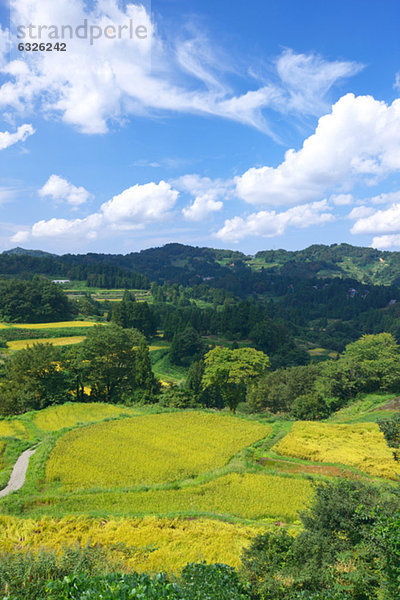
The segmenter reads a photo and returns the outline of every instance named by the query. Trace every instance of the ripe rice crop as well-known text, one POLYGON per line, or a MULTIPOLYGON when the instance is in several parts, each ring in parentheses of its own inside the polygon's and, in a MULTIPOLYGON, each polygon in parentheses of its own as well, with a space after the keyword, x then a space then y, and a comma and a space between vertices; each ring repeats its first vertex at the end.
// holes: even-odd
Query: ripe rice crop
MULTIPOLYGON (((34 424, 43 431, 57 431, 66 427, 72 427, 82 423, 89 423, 103 420, 112 417, 117 417, 123 414, 128 414, 132 415, 135 411, 130 408, 101 403, 67 403, 62 405, 49 407, 36 413, 33 420, 34 424)), ((1 431, 1 421, 0 423, 0 433, 1 431)))
POLYGON ((27 439, 27 432, 25 426, 20 422, 16 420, 0 420, 0 437, 13 437, 23 439, 27 439))
POLYGON ((11 341, 7 342, 7 347, 13 351, 24 349, 36 343, 49 343, 55 346, 62 346, 76 344, 82 342, 85 338, 85 336, 67 336, 69 337, 46 338, 34 339, 30 339, 11 341))
POLYGON ((63 322, 52 322, 48 323, 28 324, 19 324, 5 325, 5 327, 11 327, 26 329, 37 329, 60 328, 88 327, 96 326, 98 323, 90 321, 65 321, 63 322))
POLYGON ((75 494, 51 498, 44 498, 39 501, 40 508, 40 514, 52 513, 52 509, 57 514, 103 512, 110 514, 129 514, 137 516, 152 515, 166 515, 177 514, 181 515, 204 514, 216 516, 227 515, 247 519, 258 520, 268 518, 292 521, 298 518, 298 511, 305 508, 312 496, 311 483, 307 479, 259 474, 245 474, 231 473, 204 484, 173 489, 165 489, 131 492, 118 490, 107 492, 75 494))
POLYGON ((333 424, 309 422, 296 422, 288 435, 278 442, 273 448, 277 452, 282 455, 318 462, 338 463, 354 467, 366 473, 376 476, 396 479, 396 475, 400 474, 400 466, 394 461, 391 449, 387 445, 383 436, 376 423, 342 424, 333 424))
POLYGON ((46 466, 46 481, 60 481, 64 489, 124 486, 168 482, 191 477, 224 466, 230 458, 243 448, 268 435, 271 431, 271 426, 228 416, 191 411, 183 413, 170 413, 145 416, 94 425, 69 432, 58 440, 46 466))
MULTIPOLYGON (((4 454, 6 448, 7 442, 5 441, 0 440, 0 470, 4 468, 5 465, 4 464, 3 454, 4 454)), ((1 485, 0 488, 1 490, 1 485)))
POLYGON ((257 526, 246 526, 204 519, 195 520, 161 519, 150 517, 142 519, 93 519, 82 517, 68 517, 61 519, 20 519, 16 517, 0 517, 0 537, 3 551, 38 550, 42 548, 51 548, 60 551, 61 547, 81 545, 100 545, 111 553, 113 558, 122 560, 125 571, 154 572, 164 571, 178 573, 189 562, 205 561, 209 563, 221 562, 235 567, 239 566, 242 549, 250 544, 252 538, 263 531, 257 526))

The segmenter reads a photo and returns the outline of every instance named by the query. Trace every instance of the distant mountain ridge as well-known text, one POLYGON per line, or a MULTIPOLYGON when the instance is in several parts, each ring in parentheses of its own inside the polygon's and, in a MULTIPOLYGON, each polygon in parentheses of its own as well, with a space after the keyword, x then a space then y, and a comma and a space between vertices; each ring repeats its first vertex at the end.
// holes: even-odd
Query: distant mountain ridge
POLYGON ((101 272, 106 269, 122 269, 121 276, 132 272, 143 275, 150 281, 167 281, 186 285, 210 280, 214 278, 226 278, 252 271, 292 278, 348 278, 367 284, 388 285, 393 284, 400 285, 400 252, 379 250, 347 244, 313 245, 300 251, 290 251, 282 249, 261 251, 252 256, 238 251, 198 247, 176 243, 169 243, 162 247, 151 248, 123 255, 91 253, 79 255, 68 254, 60 256, 38 250, 29 250, 17 248, 3 252, 0 256, 0 273, 16 275, 21 272, 31 271, 66 278, 75 277, 75 273, 70 273, 71 269, 78 270, 84 268, 86 272, 101 272))
POLYGON ((2 252, 2 254, 10 255, 23 256, 21 255, 30 256, 36 256, 41 257, 48 256, 48 257, 52 256, 56 256, 58 255, 54 254, 40 250, 26 249, 20 247, 16 247, 2 252))

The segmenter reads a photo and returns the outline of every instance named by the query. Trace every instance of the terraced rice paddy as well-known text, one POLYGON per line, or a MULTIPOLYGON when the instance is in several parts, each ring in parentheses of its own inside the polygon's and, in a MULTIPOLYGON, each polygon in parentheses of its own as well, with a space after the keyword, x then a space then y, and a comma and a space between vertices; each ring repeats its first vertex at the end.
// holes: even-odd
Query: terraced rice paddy
POLYGON ((149 489, 145 491, 117 491, 63 495, 51 497, 43 497, 38 503, 38 507, 31 507, 40 514, 116 514, 141 516, 150 515, 165 516, 176 514, 189 516, 199 514, 216 517, 226 516, 252 520, 273 519, 283 519, 288 522, 298 520, 298 511, 304 509, 312 495, 311 483, 307 479, 249 473, 231 473, 200 485, 191 485, 169 489, 149 489))
POLYGON ((51 454, 46 467, 47 482, 60 481, 63 489, 91 488, 95 485, 105 488, 163 483, 194 477, 202 473, 222 467, 241 449, 269 435, 271 428, 267 425, 226 416, 202 413, 194 411, 143 416, 114 422, 103 423, 69 432, 60 438, 51 454))
POLYGON ((86 327, 91 327, 96 325, 100 323, 98 323, 91 321, 65 321, 61 322, 40 323, 36 324, 1 324, 0 327, 3 328, 8 328, 13 327, 23 329, 40 329, 63 328, 86 327))
MULTIPOLYGON (((69 428, 81 424, 90 423, 103 420, 109 418, 114 418, 123 415, 130 415, 137 414, 136 410, 126 407, 102 403, 69 403, 51 407, 36 413, 33 420, 34 424, 40 429, 45 432, 49 432, 58 431, 64 428, 69 428)), ((0 433, 1 431, 1 421, 0 423, 0 433)))
POLYGON ((15 419, 11 420, 0 420, 0 437, 13 437, 22 439, 26 439, 28 435, 24 424, 20 422, 15 419))
POLYGON ((334 424, 310 422, 295 422, 289 434, 272 447, 277 453, 286 456, 318 462, 340 464, 353 467, 371 475, 395 480, 400 473, 400 465, 393 460, 392 451, 388 448, 383 435, 380 431, 378 425, 374 423, 342 424, 334 424))
POLYGON ((3 550, 8 551, 29 549, 52 548, 59 550, 63 546, 89 545, 102 547, 107 550, 112 558, 122 561, 125 569, 151 573, 163 571, 178 573, 188 562, 205 561, 209 563, 221 562, 233 566, 239 566, 242 549, 248 546, 252 538, 262 530, 256 526, 245 526, 205 519, 190 520, 146 518, 142 519, 93 519, 73 516, 60 519, 20 519, 16 517, 0 517, 0 535, 3 550))
POLYGON ((7 347, 11 350, 15 351, 24 349, 36 343, 49 343, 55 346, 63 346, 76 344, 82 342, 85 338, 85 336, 65 336, 67 337, 48 338, 44 338, 24 340, 19 340, 11 341, 7 342, 7 347))

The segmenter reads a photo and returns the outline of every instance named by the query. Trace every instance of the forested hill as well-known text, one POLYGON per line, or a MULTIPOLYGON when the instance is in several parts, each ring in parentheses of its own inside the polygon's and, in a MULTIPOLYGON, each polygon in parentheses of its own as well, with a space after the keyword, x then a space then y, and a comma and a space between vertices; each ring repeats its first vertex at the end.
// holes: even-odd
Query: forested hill
POLYGON ((148 287, 150 281, 178 283, 184 285, 192 285, 202 281, 223 280, 228 288, 229 281, 238 278, 243 282, 247 278, 252 279, 251 272, 262 272, 286 278, 302 279, 339 277, 352 279, 367 284, 400 284, 400 252, 379 251, 374 249, 353 246, 348 244, 313 245, 301 251, 269 250, 259 252, 254 256, 248 256, 238 251, 195 247, 174 243, 125 255, 99 254, 91 253, 79 255, 68 254, 60 256, 18 248, 0 253, 0 275, 28 277, 33 273, 71 279, 86 279, 99 287, 148 287))

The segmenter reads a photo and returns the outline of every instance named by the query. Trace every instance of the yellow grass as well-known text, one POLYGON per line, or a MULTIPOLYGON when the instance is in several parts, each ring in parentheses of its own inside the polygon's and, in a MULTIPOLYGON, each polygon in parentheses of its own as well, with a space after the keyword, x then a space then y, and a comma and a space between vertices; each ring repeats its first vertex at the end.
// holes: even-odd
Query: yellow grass
POLYGON ((33 324, 18 324, 2 325, 7 328, 12 327, 23 329, 38 329, 61 328, 88 327, 91 327, 100 324, 90 321, 65 321, 61 322, 56 322, 33 324))
POLYGON ((21 340, 11 341, 7 342, 7 347, 13 351, 24 349, 36 343, 49 343, 55 346, 63 346, 76 344, 82 342, 85 338, 85 336, 67 336, 69 337, 47 338, 37 339, 21 340))
POLYGON ((20 422, 16 420, 0 420, 0 437, 13 437, 23 439, 27 438, 27 432, 25 426, 20 422))
POLYGON ((311 483, 307 479, 259 474, 245 474, 231 473, 204 484, 184 487, 180 489, 164 489, 132 492, 124 491, 116 491, 93 493, 73 494, 52 499, 46 499, 45 504, 56 510, 56 514, 102 512, 106 513, 144 515, 199 514, 233 516, 246 519, 258 520, 268 518, 292 521, 298 519, 298 511, 305 508, 312 496, 311 483))
POLYGON ((60 519, 23 519, 5 516, 0 518, 0 536, 3 550, 11 552, 17 550, 38 550, 42 548, 52 548, 58 551, 64 546, 89 545, 100 545, 109 551, 111 557, 123 560, 125 571, 154 572, 165 571, 179 573, 186 563, 204 560, 208 563, 224 563, 235 567, 239 566, 242 549, 250 544, 252 538, 262 531, 259 527, 245 526, 203 519, 193 521, 174 519, 160 519, 149 517, 142 519, 93 519, 82 517, 68 517, 60 519))
POLYGON ((144 416, 99 424, 69 432, 58 440, 46 466, 46 481, 60 481, 64 489, 124 486, 168 482, 191 477, 223 466, 241 449, 268 435, 271 430, 270 426, 233 417, 192 411, 183 413, 172 413, 144 416))
MULTIPOLYGON (((132 409, 125 407, 100 403, 69 403, 51 407, 37 412, 34 418, 34 424, 43 431, 57 431, 66 427, 72 427, 82 423, 89 423, 103 420, 107 418, 117 417, 123 414, 135 414, 132 409)), ((0 423, 0 432, 1 430, 1 421, 0 423)))
POLYGON ((6 441, 1 441, 0 439, 0 470, 4 468, 5 465, 4 464, 3 455, 5 451, 7 443, 6 441))
POLYGON ((380 431, 378 425, 374 423, 346 424, 333 424, 309 422, 296 422, 288 435, 278 442, 273 448, 280 454, 297 458, 320 462, 337 463, 354 467, 371 475, 395 479, 400 472, 400 465, 394 461, 391 449, 388 448, 383 435, 380 431))

